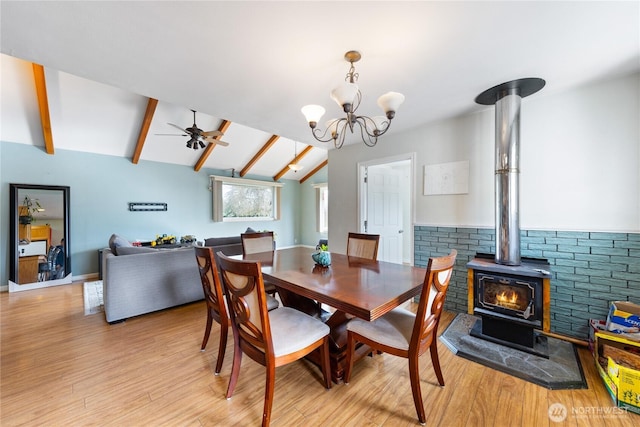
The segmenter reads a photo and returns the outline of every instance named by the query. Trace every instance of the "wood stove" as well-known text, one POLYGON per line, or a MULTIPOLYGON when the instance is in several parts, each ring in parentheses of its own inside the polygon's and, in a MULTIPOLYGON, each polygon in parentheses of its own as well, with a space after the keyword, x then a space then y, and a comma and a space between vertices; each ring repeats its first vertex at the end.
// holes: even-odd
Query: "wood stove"
POLYGON ((519 266, 506 266, 494 263, 492 254, 477 254, 475 258, 467 264, 469 271, 469 312, 481 318, 472 329, 471 335, 502 344, 544 357, 549 357, 545 338, 535 330, 549 330, 549 281, 550 275, 548 262, 542 259, 524 258, 519 266))

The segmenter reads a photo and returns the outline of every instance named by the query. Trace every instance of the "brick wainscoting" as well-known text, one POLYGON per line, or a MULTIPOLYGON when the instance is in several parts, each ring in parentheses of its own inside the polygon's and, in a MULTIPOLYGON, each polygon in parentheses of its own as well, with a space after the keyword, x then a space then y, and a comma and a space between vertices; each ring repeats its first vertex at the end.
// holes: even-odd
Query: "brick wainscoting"
MULTIPOLYGON (((588 319, 606 319, 610 301, 626 299, 640 304, 640 233, 628 233, 555 231, 521 230, 521 257, 547 258, 551 266, 551 331, 557 333, 585 340, 588 335, 588 319)), ((448 254, 451 249, 459 251, 445 306, 446 309, 455 312, 467 312, 467 264, 478 252, 495 253, 495 229, 422 226, 414 226, 414 264, 424 268, 429 257, 448 254)))

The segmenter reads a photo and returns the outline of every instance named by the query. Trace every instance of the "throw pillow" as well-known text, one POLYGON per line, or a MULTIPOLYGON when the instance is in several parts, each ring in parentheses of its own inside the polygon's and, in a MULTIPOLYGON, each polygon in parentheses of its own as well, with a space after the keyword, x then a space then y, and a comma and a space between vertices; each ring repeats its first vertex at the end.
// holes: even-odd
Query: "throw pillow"
POLYGON ((125 247, 132 247, 131 243, 126 239, 116 234, 112 234, 112 235, 109 240, 109 247, 114 255, 120 255, 118 252, 118 248, 125 247))

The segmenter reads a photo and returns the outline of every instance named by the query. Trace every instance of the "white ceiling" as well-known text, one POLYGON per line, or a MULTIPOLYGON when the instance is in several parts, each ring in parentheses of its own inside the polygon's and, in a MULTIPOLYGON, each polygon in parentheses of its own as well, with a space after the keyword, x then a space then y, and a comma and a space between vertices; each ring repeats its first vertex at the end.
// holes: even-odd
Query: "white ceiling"
MULTIPOLYGON (((378 115, 376 98, 391 89, 407 96, 393 123, 392 129, 379 143, 391 143, 393 134, 431 122, 485 108, 473 102, 479 93, 495 85, 518 78, 541 77, 548 83, 537 96, 546 96, 584 84, 640 70, 640 1, 488 2, 379 1, 375 2, 175 1, 135 1, 123 2, 77 1, 4 1, 0 3, 1 26, 2 140, 43 145, 29 60, 45 66, 55 147, 131 157, 149 96, 159 101, 141 159, 194 166, 202 152, 184 148, 186 138, 154 135, 173 132, 167 121, 187 128, 193 121, 190 109, 198 110, 197 123, 204 130, 217 129, 223 118, 232 122, 223 139, 232 145, 215 149, 204 166, 219 169, 242 168, 273 133, 281 136, 275 147, 249 173, 272 177, 293 158, 294 141, 298 141, 298 151, 307 144, 330 148, 313 140, 299 108, 310 103, 322 104, 328 112, 322 122, 339 114, 339 109, 328 96, 331 89, 343 80, 349 66, 342 57, 347 50, 359 50, 364 57, 356 66, 363 98, 360 114, 378 115)), ((296 174, 289 172, 283 178, 298 179, 327 157, 323 149, 313 149, 302 163, 306 169, 296 174)))

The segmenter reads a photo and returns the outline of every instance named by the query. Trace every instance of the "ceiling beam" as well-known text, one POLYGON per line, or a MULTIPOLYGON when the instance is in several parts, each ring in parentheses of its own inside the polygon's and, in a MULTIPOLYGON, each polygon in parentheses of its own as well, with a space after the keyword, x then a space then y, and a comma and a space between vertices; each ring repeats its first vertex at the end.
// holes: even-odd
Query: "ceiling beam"
MULTIPOLYGON (((206 161, 210 154, 217 144, 210 142, 204 150, 202 154, 194 167, 194 169, 196 172, 200 170, 206 161)), ((221 124, 217 130, 224 134, 228 128, 230 126, 231 122, 227 120, 223 120, 221 124)), ((215 136, 213 139, 220 140, 222 136, 215 136)))
POLYGON ((248 172, 257 162, 273 145, 280 137, 277 135, 272 135, 266 143, 262 147, 258 152, 243 168, 240 173, 240 177, 244 177, 248 172))
POLYGON ((328 159, 326 159, 315 168, 302 178, 299 182, 301 184, 303 183, 325 166, 328 165, 328 159))
POLYGON ((48 154, 54 154, 54 148, 51 125, 45 76, 43 66, 32 62, 38 105, 39 109, 44 141, 45 145, 45 149, 48 154))
POLYGON ((140 158, 143 147, 145 143, 148 132, 157 106, 158 100, 153 98, 149 98, 148 101, 144 117, 142 123, 135 150, 132 159, 132 163, 137 164, 140 158))
POLYGON ((299 160, 303 158, 307 153, 313 149, 313 147, 309 145, 296 156, 292 161, 288 162, 287 166, 286 166, 279 172, 273 178, 274 181, 278 181, 285 174, 286 174, 289 169, 288 164, 293 163, 298 163, 299 160))

